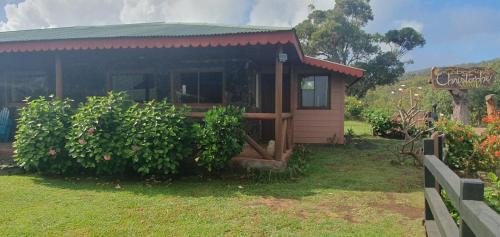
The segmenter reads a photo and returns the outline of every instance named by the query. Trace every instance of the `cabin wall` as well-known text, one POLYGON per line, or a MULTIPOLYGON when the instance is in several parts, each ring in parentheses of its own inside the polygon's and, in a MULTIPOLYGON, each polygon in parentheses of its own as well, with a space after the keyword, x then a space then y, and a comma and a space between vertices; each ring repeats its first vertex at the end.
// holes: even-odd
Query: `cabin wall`
POLYGON ((292 94, 292 102, 294 118, 293 126, 294 140, 295 143, 304 143, 321 144, 330 143, 333 138, 335 143, 344 144, 344 108, 345 86, 345 79, 338 75, 330 75, 330 109, 312 110, 313 109, 302 110, 298 108, 298 95, 300 86, 298 85, 300 73, 296 73, 293 79, 292 94))

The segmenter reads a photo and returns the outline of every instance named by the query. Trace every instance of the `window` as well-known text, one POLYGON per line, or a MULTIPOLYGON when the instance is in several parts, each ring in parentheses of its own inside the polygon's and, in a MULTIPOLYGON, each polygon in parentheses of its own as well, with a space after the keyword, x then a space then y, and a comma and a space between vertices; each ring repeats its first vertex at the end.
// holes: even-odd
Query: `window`
POLYGON ((17 73, 8 76, 5 87, 7 89, 6 94, 7 98, 7 102, 14 104, 20 103, 27 97, 35 98, 41 96, 47 96, 50 92, 50 87, 48 84, 48 76, 44 73, 17 73))
POLYGON ((329 81, 328 76, 308 76, 301 79, 300 83, 299 100, 299 107, 305 109, 310 108, 329 109, 329 81))
POLYGON ((111 75, 112 85, 112 91, 122 91, 127 92, 128 96, 133 100, 139 102, 147 101, 155 99, 160 100, 168 97, 170 90, 170 84, 169 80, 168 75, 156 75, 149 73, 120 73, 111 75))
POLYGON ((219 72, 197 72, 193 73, 180 73, 180 96, 179 98, 181 103, 200 103, 209 104, 222 103, 223 91, 223 73, 219 72))

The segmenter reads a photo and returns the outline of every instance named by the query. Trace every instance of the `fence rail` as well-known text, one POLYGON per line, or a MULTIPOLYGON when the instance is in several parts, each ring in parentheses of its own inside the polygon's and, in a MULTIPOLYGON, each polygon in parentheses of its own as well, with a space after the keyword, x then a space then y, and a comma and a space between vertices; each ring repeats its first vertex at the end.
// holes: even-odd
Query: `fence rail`
POLYGON ((436 137, 433 139, 425 139, 424 142, 424 182, 425 186, 424 190, 425 202, 425 225, 427 236, 446 236, 477 237, 500 236, 500 215, 490 208, 484 201, 484 183, 478 179, 463 179, 458 176, 442 162, 444 137, 436 137), (460 215, 460 220, 459 227, 456 225, 440 195, 441 188, 445 190, 452 204, 458 211, 460 215))

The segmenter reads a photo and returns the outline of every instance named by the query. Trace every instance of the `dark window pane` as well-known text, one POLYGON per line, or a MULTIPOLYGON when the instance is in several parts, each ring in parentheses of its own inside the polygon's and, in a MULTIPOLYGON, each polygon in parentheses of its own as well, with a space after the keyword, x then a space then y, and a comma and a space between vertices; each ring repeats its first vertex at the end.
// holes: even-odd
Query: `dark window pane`
POLYGON ((126 92, 131 99, 138 102, 143 101, 149 99, 149 94, 148 89, 152 86, 149 84, 149 80, 146 80, 146 76, 142 74, 114 74, 112 78, 113 91, 122 91, 126 92))
POLYGON ((10 88, 8 101, 12 103, 19 103, 27 97, 35 98, 41 96, 47 96, 49 93, 49 88, 47 84, 47 76, 44 74, 39 74, 35 73, 33 74, 18 74, 10 76, 6 86, 8 88, 10 88))
POLYGON ((179 98, 181 103, 197 103, 198 101, 198 73, 184 73, 180 75, 180 96, 179 98))
POLYGON ((207 73, 200 73, 200 103, 222 103, 223 76, 221 72, 211 72, 207 73))
POLYGON ((314 92, 315 84, 314 77, 307 77, 303 79, 301 83, 301 93, 302 103, 302 107, 310 107, 314 106, 314 92))
POLYGON ((157 90, 158 95, 157 99, 160 100, 167 99, 168 102, 172 102, 172 98, 170 93, 171 87, 170 78, 169 74, 165 74, 167 75, 159 75, 159 78, 157 82, 158 83, 157 90))
POLYGON ((327 107, 328 103, 328 77, 324 76, 318 76, 316 77, 315 78, 315 107, 327 107))

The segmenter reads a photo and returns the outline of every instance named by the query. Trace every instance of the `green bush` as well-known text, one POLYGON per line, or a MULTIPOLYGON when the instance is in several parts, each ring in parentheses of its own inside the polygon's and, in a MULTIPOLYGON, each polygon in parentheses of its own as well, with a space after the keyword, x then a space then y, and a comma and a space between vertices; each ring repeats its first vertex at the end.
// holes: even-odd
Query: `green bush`
POLYGON ((83 167, 94 170, 99 174, 114 175, 124 173, 130 164, 130 161, 124 158, 125 139, 122 123, 123 118, 128 105, 128 101, 124 93, 114 93, 110 92, 106 97, 89 97, 87 102, 81 105, 72 119, 72 123, 71 128, 67 137, 68 141, 66 147, 68 149, 70 156, 77 160, 83 167))
POLYGON ((191 127, 184 108, 179 109, 169 104, 165 101, 160 102, 152 101, 141 106, 137 104, 128 109, 125 116, 124 125, 124 129, 126 132, 126 149, 125 156, 131 160, 135 171, 142 175, 154 175, 163 176, 177 173, 180 161, 184 158, 192 154, 191 139, 191 127))
POLYGON ((392 125, 389 113, 382 110, 376 109, 369 109, 371 110, 366 110, 363 112, 363 116, 366 121, 371 125, 374 135, 382 136, 386 135, 389 130, 391 129, 392 125))
POLYGON ((345 99, 345 113, 344 111, 345 118, 352 119, 358 119, 360 118, 363 111, 363 102, 355 97, 351 96, 347 96, 345 99))
POLYGON ((209 172, 218 171, 225 167, 225 166, 230 159, 241 152, 243 147, 245 135, 243 128, 243 110, 237 107, 231 106, 225 107, 214 107, 206 113, 203 123, 195 126, 197 137, 198 154, 195 159, 199 166, 206 168, 209 172))
POLYGON ((55 99, 51 97, 48 99, 41 97, 34 100, 28 101, 26 105, 20 109, 20 116, 18 120, 14 144, 15 152, 14 158, 18 165, 29 171, 35 171, 53 174, 61 174, 70 172, 77 167, 76 162, 67 156, 67 152, 64 146, 66 142, 65 137, 70 125, 71 110, 70 105, 70 101, 66 100, 55 99))

